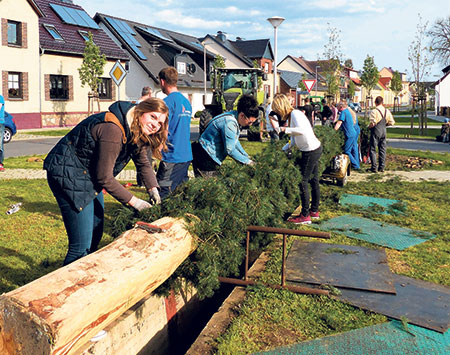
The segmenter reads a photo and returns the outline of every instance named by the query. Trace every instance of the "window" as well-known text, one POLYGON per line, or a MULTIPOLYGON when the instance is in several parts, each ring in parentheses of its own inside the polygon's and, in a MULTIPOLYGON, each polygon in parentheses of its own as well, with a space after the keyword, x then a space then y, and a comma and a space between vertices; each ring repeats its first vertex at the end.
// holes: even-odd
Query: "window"
POLYGON ((21 99, 22 97, 21 73, 12 72, 8 72, 8 98, 13 99, 21 99))
POLYGON ((50 99, 61 100, 68 100, 69 98, 68 76, 62 75, 50 75, 50 99))
POLYGON ((8 44, 12 45, 16 45, 20 46, 22 44, 21 37, 21 24, 20 22, 10 21, 8 19, 7 26, 8 44))
POLYGON ((102 81, 101 82, 98 87, 99 99, 112 99, 112 79, 108 78, 101 78, 102 81))
POLYGON ((177 70, 179 74, 186 74, 186 63, 184 62, 178 62, 177 65, 177 70))
POLYGON ((264 65, 264 72, 268 73, 269 71, 269 63, 266 62, 264 65))
POLYGON ((82 38, 86 41, 90 40, 89 39, 89 33, 87 31, 79 30, 78 32, 82 38))
POLYGON ((63 38, 57 30, 53 25, 50 25, 44 24, 44 26, 46 29, 55 40, 65 41, 64 40, 63 38))

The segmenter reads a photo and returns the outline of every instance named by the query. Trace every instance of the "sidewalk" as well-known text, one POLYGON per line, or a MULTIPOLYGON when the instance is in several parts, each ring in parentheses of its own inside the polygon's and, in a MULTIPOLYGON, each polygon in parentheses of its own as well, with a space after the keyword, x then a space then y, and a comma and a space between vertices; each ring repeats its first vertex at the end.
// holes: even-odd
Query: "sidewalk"
MULTIPOLYGON (((0 172, 0 180, 11 179, 46 179, 46 171, 42 169, 8 169, 7 166, 4 172, 0 172)), ((127 181, 136 179, 136 170, 123 170, 117 177, 118 180, 127 181)))

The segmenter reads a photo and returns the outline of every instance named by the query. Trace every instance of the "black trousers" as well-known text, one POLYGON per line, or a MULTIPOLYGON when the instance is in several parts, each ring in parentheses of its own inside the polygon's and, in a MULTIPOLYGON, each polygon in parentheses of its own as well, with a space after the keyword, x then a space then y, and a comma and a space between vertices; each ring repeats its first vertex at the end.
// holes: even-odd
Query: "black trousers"
POLYGON ((302 152, 302 157, 299 163, 302 175, 302 180, 300 186, 302 208, 301 213, 304 217, 309 216, 310 210, 315 212, 319 211, 320 196, 319 173, 319 161, 324 147, 321 146, 313 151, 302 152), (311 186, 311 195, 310 193, 309 186, 311 186))
POLYGON ((203 148, 199 142, 192 142, 191 147, 192 147, 193 161, 192 161, 195 177, 211 177, 217 175, 217 171, 220 165, 215 162, 210 156, 203 148))

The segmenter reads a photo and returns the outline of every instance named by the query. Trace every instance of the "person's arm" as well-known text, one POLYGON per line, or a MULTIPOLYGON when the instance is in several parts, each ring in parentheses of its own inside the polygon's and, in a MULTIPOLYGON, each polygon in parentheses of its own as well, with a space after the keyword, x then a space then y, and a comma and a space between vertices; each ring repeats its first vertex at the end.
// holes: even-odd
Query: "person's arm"
POLYGON ((248 155, 245 151, 241 145, 239 141, 239 129, 236 120, 232 119, 227 119, 223 133, 223 140, 226 151, 228 155, 237 161, 245 164, 249 164, 252 162, 248 155))
POLYGON ((395 121, 391 112, 391 111, 386 109, 387 111, 386 118, 388 119, 386 120, 387 126, 391 126, 395 124, 395 121))
POLYGON ((334 128, 336 131, 340 129, 341 126, 343 121, 342 120, 338 120, 335 125, 334 128))
POLYGON ((144 185, 149 195, 151 201, 158 204, 161 200, 159 193, 159 187, 156 176, 155 172, 152 166, 152 160, 150 152, 149 154, 150 146, 142 146, 137 152, 137 154, 132 157, 133 161, 135 164, 137 172, 141 177, 144 185))
POLYGON ((94 174, 93 179, 112 196, 121 203, 130 205, 139 210, 150 207, 148 202, 138 199, 129 191, 120 184, 115 178, 113 174, 113 170, 117 159, 122 148, 122 131, 115 123, 103 123, 95 126, 92 130, 92 134, 96 143, 96 153, 94 156, 95 161, 91 163, 94 165, 94 174))
POLYGON ((370 112, 369 121, 369 126, 367 127, 371 128, 375 127, 379 121, 378 116, 377 118, 377 113, 378 113, 376 109, 375 109, 370 112))

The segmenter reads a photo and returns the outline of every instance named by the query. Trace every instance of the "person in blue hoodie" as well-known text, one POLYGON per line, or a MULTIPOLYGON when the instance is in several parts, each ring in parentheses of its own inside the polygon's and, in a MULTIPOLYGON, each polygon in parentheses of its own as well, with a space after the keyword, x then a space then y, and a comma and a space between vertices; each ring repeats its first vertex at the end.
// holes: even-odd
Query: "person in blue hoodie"
POLYGON ((239 142, 240 131, 240 127, 248 127, 257 120, 259 113, 259 109, 256 99, 250 95, 244 95, 239 99, 237 110, 226 112, 215 117, 210 121, 198 141, 192 144, 194 175, 199 176, 207 177, 216 175, 219 167, 228 155, 241 164, 254 164, 239 142))
POLYGON ((360 169, 360 164, 358 144, 358 139, 360 131, 356 114, 353 116, 345 100, 341 100, 338 105, 338 110, 340 113, 338 120, 335 125, 334 129, 337 130, 342 129, 345 137, 344 148, 344 153, 348 155, 351 162, 352 168, 356 169, 360 169))
POLYGON ((166 145, 168 108, 162 99, 152 98, 135 105, 129 102, 120 101, 110 105, 109 111, 92 115, 83 120, 56 144, 44 161, 44 168, 47 172, 48 184, 60 208, 69 241, 69 248, 63 264, 66 265, 96 250, 103 235, 104 211, 103 189, 124 205, 128 204, 138 211, 151 207, 150 203, 135 196, 115 179, 132 158, 137 170, 141 176, 150 198, 154 203, 160 203, 159 188, 155 174, 147 155, 147 148, 152 151, 154 157, 161 158, 161 150, 167 149, 166 145))

